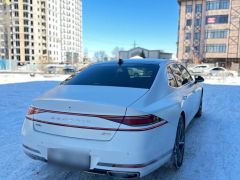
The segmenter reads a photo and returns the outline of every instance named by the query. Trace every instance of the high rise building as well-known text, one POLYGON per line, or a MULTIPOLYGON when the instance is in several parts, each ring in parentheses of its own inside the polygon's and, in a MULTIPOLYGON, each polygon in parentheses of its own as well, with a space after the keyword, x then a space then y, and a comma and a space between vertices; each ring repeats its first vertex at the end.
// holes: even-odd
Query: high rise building
POLYGON ((9 8, 3 0, 0 0, 0 59, 8 59, 9 57, 10 37, 10 23, 9 8))
POLYGON ((178 59, 187 62, 202 62, 217 63, 222 66, 231 67, 235 63, 240 63, 240 0, 178 0, 180 6, 179 19, 178 46, 178 54, 177 52, 178 59))
POLYGON ((0 0, 0 14, 3 13, 8 14, 9 18, 0 19, 0 37, 5 33, 9 37, 4 40, 1 37, 0 41, 4 41, 5 44, 1 46, 4 51, 9 48, 7 59, 18 61, 19 64, 32 63, 79 63, 82 59, 82 0, 7 0, 0 0), (9 39, 9 45, 6 44, 6 39, 9 39), (8 25, 10 28, 9 32, 7 29, 8 25))

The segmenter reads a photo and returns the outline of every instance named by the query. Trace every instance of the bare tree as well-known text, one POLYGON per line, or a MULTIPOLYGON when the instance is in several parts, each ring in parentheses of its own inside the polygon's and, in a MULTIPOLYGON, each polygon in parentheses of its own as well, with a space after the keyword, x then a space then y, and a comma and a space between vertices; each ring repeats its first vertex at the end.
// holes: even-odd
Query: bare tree
POLYGON ((123 50, 123 48, 119 48, 118 46, 116 47, 112 50, 112 59, 119 59, 120 57, 119 56, 119 52, 123 50))
POLYGON ((83 62, 84 64, 89 62, 89 58, 88 49, 86 48, 84 49, 83 62))
POLYGON ((98 51, 94 53, 94 57, 95 61, 107 61, 108 60, 108 56, 105 51, 98 51))

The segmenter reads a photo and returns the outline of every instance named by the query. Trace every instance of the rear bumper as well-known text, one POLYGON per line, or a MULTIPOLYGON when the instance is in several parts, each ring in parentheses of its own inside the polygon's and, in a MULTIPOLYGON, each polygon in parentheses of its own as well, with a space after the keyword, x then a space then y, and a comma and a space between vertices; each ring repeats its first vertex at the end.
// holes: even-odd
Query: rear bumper
POLYGON ((119 177, 142 177, 150 173, 166 162, 171 156, 172 151, 171 148, 173 143, 168 143, 170 139, 166 140, 159 140, 159 137, 164 137, 166 127, 161 127, 145 132, 133 132, 129 133, 123 132, 117 132, 114 138, 110 141, 98 141, 64 137, 38 132, 33 129, 33 122, 25 119, 22 131, 22 139, 24 152, 33 159, 44 161, 48 162, 48 149, 52 148, 59 149, 71 149, 88 152, 91 158, 90 167, 89 171, 94 173, 103 172, 99 174, 106 174, 119 177), (154 141, 153 137, 157 137, 158 141, 154 141))

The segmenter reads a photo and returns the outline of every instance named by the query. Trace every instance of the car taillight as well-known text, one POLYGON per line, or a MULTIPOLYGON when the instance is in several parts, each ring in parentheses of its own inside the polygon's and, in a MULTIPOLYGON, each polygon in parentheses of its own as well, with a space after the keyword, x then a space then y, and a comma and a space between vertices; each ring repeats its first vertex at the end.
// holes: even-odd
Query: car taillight
POLYGON ((29 109, 27 115, 31 115, 40 113, 44 112, 44 111, 34 107, 29 107, 29 109))
POLYGON ((152 115, 145 115, 141 116, 125 116, 122 122, 122 124, 128 125, 131 126, 144 126, 153 124, 158 123, 162 121, 165 121, 160 118, 156 116, 152 115))

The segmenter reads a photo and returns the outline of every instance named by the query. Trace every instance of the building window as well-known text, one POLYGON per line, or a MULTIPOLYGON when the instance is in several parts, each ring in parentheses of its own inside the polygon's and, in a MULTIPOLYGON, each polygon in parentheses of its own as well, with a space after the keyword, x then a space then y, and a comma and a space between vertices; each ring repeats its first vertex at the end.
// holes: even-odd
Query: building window
POLYGON ((185 53, 189 53, 190 51, 190 46, 186 46, 185 49, 185 53))
POLYGON ((17 10, 18 10, 18 4, 14 4, 14 9, 17 10))
POLYGON ((201 26, 201 19, 195 19, 195 26, 201 26))
POLYGON ((227 24, 228 22, 228 15, 215 15, 213 16, 207 16, 206 19, 206 24, 227 24))
POLYGON ((29 39, 29 35, 28 34, 24 34, 24 38, 28 40, 29 39))
POLYGON ((199 32, 195 32, 194 34, 194 38, 195 40, 199 40, 200 38, 200 33, 199 32))
POLYGON ((28 14, 30 14, 28 12, 24 12, 23 15, 24 17, 28 18, 28 14))
POLYGON ((14 16, 17 17, 19 16, 19 13, 18 12, 14 12, 14 16))
POLYGON ((28 25, 28 20, 24 20, 24 25, 28 25))
POLYGON ((28 6, 24 4, 23 5, 23 10, 28 10, 28 6))
POLYGON ((29 56, 25 56, 25 61, 30 61, 30 57, 29 56))
POLYGON ((192 39, 191 38, 191 33, 189 32, 188 31, 185 35, 185 39, 188 40, 192 39))
POLYGON ((225 53, 226 51, 226 44, 208 44, 207 46, 206 44, 205 51, 208 53, 225 53))
POLYGON ((208 1, 207 4, 207 10, 211 10, 224 9, 229 9, 229 3, 230 5, 229 0, 219 0, 217 1, 208 1))
POLYGON ((192 5, 186 5, 186 13, 192 13, 192 5))
POLYGON ((29 42, 27 41, 25 41, 24 44, 25 46, 29 46, 29 42))
POLYGON ((202 11, 202 4, 196 4, 195 9, 196 14, 197 13, 201 13, 202 11))
POLYGON ((194 52, 198 54, 199 54, 200 50, 200 46, 194 46, 194 52))
POLYGON ((190 19, 189 18, 186 22, 186 26, 191 26, 192 24, 192 20, 190 19))
POLYGON ((223 38, 221 39, 227 38, 228 32, 228 30, 208 30, 207 32, 206 30, 205 38, 208 39, 214 39, 223 38))
POLYGON ((19 27, 15 27, 15 31, 18 32, 19 32, 19 27))
POLYGON ((24 27, 24 32, 28 32, 29 31, 28 27, 24 27))
POLYGON ((25 49, 25 54, 29 54, 29 49, 25 49))

